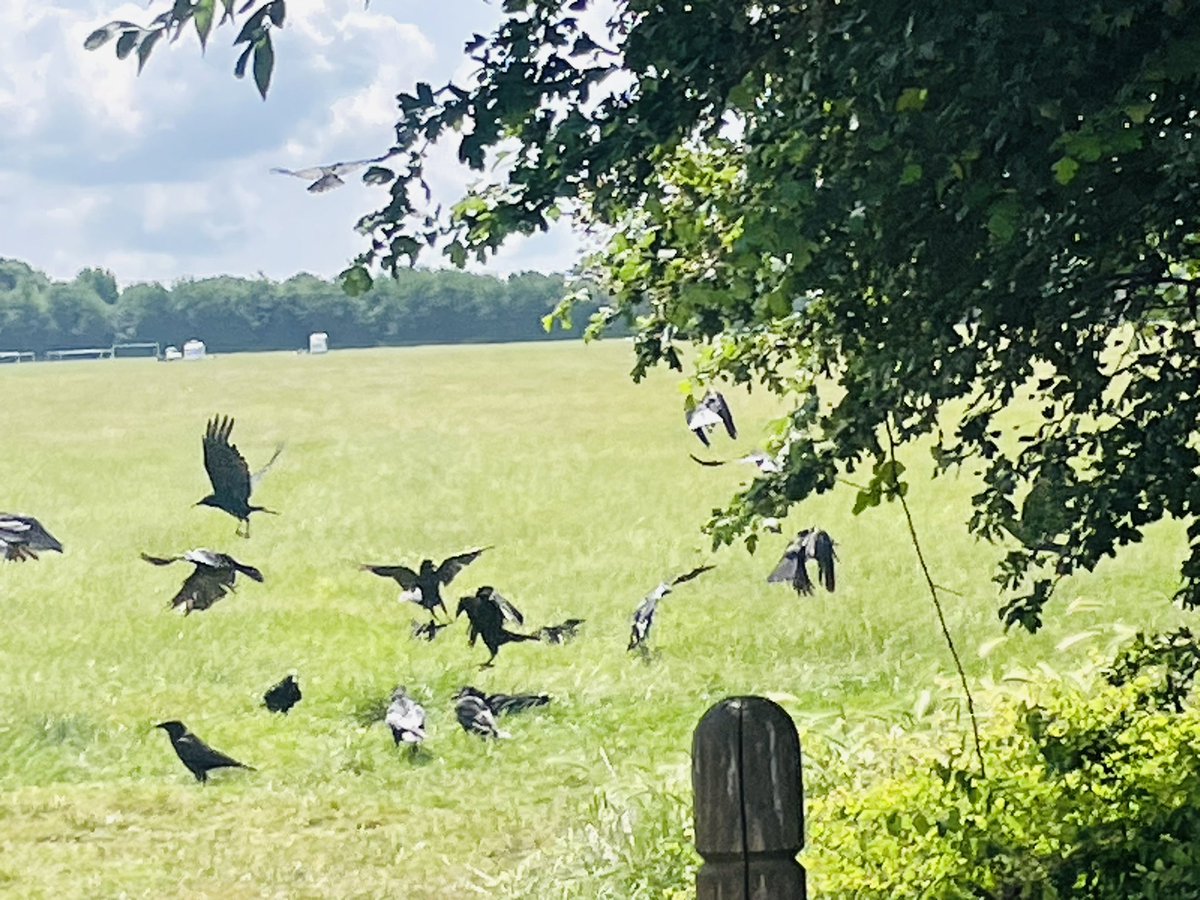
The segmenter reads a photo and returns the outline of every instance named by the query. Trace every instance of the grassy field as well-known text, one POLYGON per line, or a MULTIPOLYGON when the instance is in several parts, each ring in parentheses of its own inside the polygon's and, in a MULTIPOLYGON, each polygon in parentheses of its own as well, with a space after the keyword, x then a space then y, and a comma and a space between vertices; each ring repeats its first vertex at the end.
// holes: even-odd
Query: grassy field
MULTIPOLYGON (((888 721, 909 710, 924 689, 949 698, 949 663, 897 507, 850 517, 851 489, 806 503, 784 531, 819 522, 840 542, 839 590, 806 600, 764 582, 789 534, 768 541, 753 557, 740 547, 712 554, 698 527, 744 478, 749 467, 700 468, 686 456, 700 446, 684 427, 676 376, 664 373, 632 386, 627 343, 337 351, 323 358, 265 353, 166 366, 135 359, 2 368, 4 485, 0 509, 36 515, 66 545, 67 554, 0 570, 0 894, 24 897, 383 897, 547 896, 512 875, 569 858, 599 812, 645 814, 660 791, 687 796, 691 730, 708 705, 729 694, 758 693, 780 698, 807 735, 841 722, 888 721), (408 637, 416 607, 398 605, 393 584, 355 570, 355 561, 414 562, 494 544, 451 588, 448 599, 492 583, 523 610, 531 627, 575 616, 587 619, 581 639, 566 646, 524 644, 504 648, 494 670, 477 671, 487 651, 468 648, 461 622, 430 645, 408 637), (192 504, 207 492, 199 436, 216 411, 237 416, 234 440, 256 468, 282 440, 287 448, 256 497, 282 515, 255 517, 251 540, 234 537, 234 519, 192 504), (181 618, 166 607, 185 570, 148 567, 138 553, 174 554, 196 545, 231 552, 267 576, 205 612, 181 618), (514 739, 491 746, 460 731, 449 696, 465 682, 493 691, 539 690, 556 697, 547 711, 508 720, 514 739), (194 783, 153 723, 179 717, 213 745, 258 768, 194 783), (625 653, 631 610, 657 582, 711 558, 719 567, 662 603, 648 663, 625 653), (397 752, 378 714, 395 684, 404 682, 429 712, 428 754, 414 763, 397 752), (289 671, 297 671, 305 696, 290 716, 273 716, 259 706, 262 692, 289 671)), ((940 583, 962 594, 948 598, 950 620, 973 677, 993 677, 1043 658, 1065 668, 1127 627, 1169 623, 1182 532, 1169 524, 1094 573, 1065 582, 1042 635, 1001 637, 991 566, 999 552, 965 534, 969 479, 922 480, 928 454, 909 456, 913 510, 940 583)), ((557 884, 563 897, 628 896, 630 856, 614 855, 610 873, 557 884)), ((731 393, 747 453, 774 410, 770 397, 731 393)))

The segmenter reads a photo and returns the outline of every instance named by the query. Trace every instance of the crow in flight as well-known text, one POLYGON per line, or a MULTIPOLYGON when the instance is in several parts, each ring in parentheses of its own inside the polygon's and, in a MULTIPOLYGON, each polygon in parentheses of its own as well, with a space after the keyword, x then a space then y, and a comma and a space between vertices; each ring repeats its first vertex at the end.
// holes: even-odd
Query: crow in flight
POLYGON ((439 606, 448 618, 448 613, 440 591, 441 586, 447 585, 468 565, 477 559, 488 547, 481 547, 450 557, 435 567, 434 560, 426 559, 420 563, 419 572, 402 565, 380 565, 362 564, 359 569, 393 579, 404 589, 400 600, 414 602, 427 610, 432 617, 439 606))
POLYGON ((504 739, 511 738, 511 734, 499 729, 494 714, 483 698, 476 694, 459 692, 454 697, 456 714, 461 727, 469 733, 485 738, 504 739))
POLYGON ((689 454, 692 460, 703 466, 712 467, 721 466, 733 461, 755 465, 762 474, 776 474, 782 472, 783 468, 779 460, 761 451, 755 450, 749 454, 736 460, 707 460, 699 458, 693 454, 689 454))
POLYGON ((481 637, 492 656, 479 668, 487 668, 491 666, 501 646, 508 642, 537 641, 537 636, 515 633, 504 628, 505 620, 523 624, 523 616, 514 606, 490 586, 483 586, 473 595, 461 598, 457 607, 456 618, 466 612, 469 620, 468 634, 470 646, 474 646, 477 637, 481 637))
POLYGON ((184 581, 180 589, 171 601, 172 608, 183 606, 185 616, 194 610, 205 610, 234 589, 237 574, 241 573, 254 580, 261 583, 264 579, 260 571, 253 567, 240 563, 228 555, 201 548, 187 551, 184 555, 161 558, 142 553, 142 558, 153 565, 164 566, 179 561, 191 562, 195 568, 184 581))
MULTIPOLYGON (((276 167, 269 169, 272 173, 292 176, 312 181, 306 190, 318 194, 346 184, 341 176, 349 174, 365 166, 371 166, 384 161, 394 155, 390 152, 378 157, 358 160, 345 161, 324 165, 319 165, 298 170, 276 167)), ((371 184, 376 184, 390 181, 392 176, 385 169, 376 173, 369 170, 364 176, 364 182, 371 184)))
POLYGON ((16 514, 0 513, 0 548, 6 560, 22 561, 26 559, 38 559, 38 552, 50 550, 61 553, 63 548, 60 542, 52 536, 36 518, 16 514))
POLYGON ((808 596, 814 594, 814 586, 808 574, 807 564, 810 559, 817 563, 818 579, 828 591, 833 592, 835 588, 835 577, 834 562, 837 558, 832 539, 825 531, 813 528, 801 530, 788 546, 776 568, 768 578, 768 583, 789 583, 799 595, 808 596))
POLYGON ((586 620, 571 618, 557 625, 543 626, 534 633, 538 640, 551 644, 563 644, 577 636, 578 629, 586 620))
POLYGON ((236 767, 254 771, 253 767, 244 764, 212 748, 186 728, 178 719, 159 723, 154 727, 166 730, 173 747, 180 759, 197 780, 203 783, 207 781, 209 770, 226 767, 236 767))
POLYGON ((441 629, 447 628, 450 623, 441 623, 431 619, 429 622, 421 623, 415 620, 411 621, 412 637, 415 639, 420 639, 431 642, 436 638, 441 629))
POLYGON ((482 700, 495 716, 511 713, 519 713, 540 706, 548 705, 552 699, 548 694, 525 694, 509 695, 500 693, 487 695, 472 686, 463 686, 455 696, 456 700, 468 696, 476 697, 482 700))
POLYGON ((251 492, 270 469, 282 450, 282 445, 278 446, 268 463, 258 472, 251 475, 248 464, 235 445, 228 441, 235 421, 231 417, 214 416, 209 422, 203 439, 204 464, 214 492, 194 504, 218 508, 239 520, 237 535, 249 538, 249 519, 252 512, 260 511, 277 515, 276 511, 249 504, 251 492))
POLYGON ((426 714, 422 706, 408 696, 404 686, 399 686, 394 691, 384 720, 391 730, 395 745, 408 744, 414 754, 426 737, 425 728, 426 714))
POLYGON ((632 623, 630 641, 627 649, 631 651, 644 646, 652 626, 658 602, 673 591, 673 587, 693 579, 714 567, 713 565, 703 565, 669 582, 662 582, 650 593, 646 596, 635 611, 632 623))
POLYGON ((709 390, 699 404, 686 414, 687 427, 693 431, 704 446, 710 446, 708 435, 718 424, 723 425, 730 438, 736 439, 737 431, 731 412, 725 399, 721 393, 709 390))
POLYGON ((285 714, 302 699, 302 694, 299 686, 293 675, 289 674, 286 678, 271 687, 263 696, 264 705, 271 711, 285 714))

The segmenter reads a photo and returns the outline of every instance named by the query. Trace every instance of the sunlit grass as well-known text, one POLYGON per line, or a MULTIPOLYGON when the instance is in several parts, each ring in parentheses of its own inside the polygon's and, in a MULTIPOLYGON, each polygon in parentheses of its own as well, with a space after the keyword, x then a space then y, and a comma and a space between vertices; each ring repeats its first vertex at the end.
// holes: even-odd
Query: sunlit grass
MULTIPOLYGON (((0 509, 37 515, 66 546, 67 554, 0 569, 0 891, 27 896, 470 896, 535 859, 577 846, 563 839, 594 816, 597 788, 626 799, 656 788, 686 795, 691 730, 707 706, 730 693, 771 694, 810 731, 832 716, 864 721, 897 716, 952 671, 897 508, 888 506, 851 518, 852 488, 809 502, 753 557, 739 547, 711 554, 698 526, 753 471, 743 465, 705 470, 687 459, 699 446, 685 428, 675 376, 660 372, 638 387, 628 382, 628 344, 525 345, 237 356, 166 365, 134 359, 0 369, 6 400, 0 446, 7 474, 0 509), (447 592, 447 600, 489 583, 522 608, 532 628, 574 616, 588 620, 579 639, 565 646, 507 645, 491 671, 477 671, 487 651, 467 648, 461 622, 430 645, 408 637, 416 607, 398 605, 392 584, 356 570, 353 562, 415 561, 494 544, 447 592), (236 416, 235 441, 255 467, 282 441, 287 449, 256 496, 282 515, 255 517, 251 540, 235 538, 232 518, 192 504, 207 492, 199 441, 206 419, 216 411, 236 416), (166 607, 186 569, 148 567, 138 553, 176 553, 195 545, 224 550, 263 570, 267 580, 184 620, 166 607), (839 591, 805 600, 764 580, 791 531, 816 521, 839 540, 839 591), (454 720, 450 694, 468 681, 493 691, 546 690, 556 703, 505 723, 514 740, 491 746, 464 734, 454 720), (383 724, 363 724, 397 683, 405 683, 429 711, 429 753, 415 761, 396 751, 383 724), (203 788, 182 768, 155 722, 179 717, 213 745, 259 769, 219 773, 203 788), (631 610, 655 583, 714 556, 719 567, 663 601, 645 663, 624 652, 631 610), (305 699, 285 718, 261 709, 261 693, 290 670, 298 673, 305 699)), ((973 677, 994 677, 1043 657, 1063 668, 1116 636, 1118 625, 1168 624, 1182 537, 1173 524, 1152 528, 1152 539, 1061 587, 1042 634, 999 642, 998 598, 990 579, 998 550, 971 540, 963 526, 973 485, 966 476, 929 482, 927 453, 908 454, 914 516, 946 598, 950 622, 973 677), (1096 635, 1058 652, 1063 639, 1089 629, 1096 635)), ((715 453, 747 452, 774 411, 771 397, 729 393, 745 437, 734 446, 718 437, 715 453)))

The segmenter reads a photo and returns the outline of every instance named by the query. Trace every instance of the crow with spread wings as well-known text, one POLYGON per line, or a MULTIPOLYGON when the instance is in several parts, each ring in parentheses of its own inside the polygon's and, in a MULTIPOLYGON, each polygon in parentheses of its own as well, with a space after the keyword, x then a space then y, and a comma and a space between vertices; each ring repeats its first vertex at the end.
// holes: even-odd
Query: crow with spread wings
MULTIPOLYGON (((341 176, 349 174, 365 166, 370 166, 374 169, 376 164, 385 161, 394 154, 388 153, 381 156, 367 159, 345 161, 295 170, 275 166, 269 170, 273 173, 297 177, 313 182, 306 189, 313 193, 322 193, 344 185, 345 181, 341 176)), ((383 183, 392 179, 394 174, 383 168, 376 173, 370 169, 364 175, 364 181, 369 184, 383 183)))
POLYGON ((359 569, 384 577, 393 578, 404 590, 399 599, 414 602, 427 610, 433 618, 435 608, 439 608, 449 617, 440 589, 444 585, 449 585, 458 574, 490 547, 482 547, 449 557, 437 566, 432 559, 423 559, 417 571, 402 565, 384 565, 362 564, 359 569))
POLYGON ((737 439, 737 431, 730 408, 721 393, 709 390, 699 404, 686 413, 687 427, 692 430, 704 446, 710 446, 708 434, 718 425, 723 425, 730 438, 737 439))
POLYGON ((195 569, 187 577, 171 602, 172 608, 183 607, 185 616, 194 610, 206 610, 234 589, 236 577, 239 573, 261 583, 265 579, 258 569, 241 563, 225 554, 199 548, 187 552, 180 556, 166 557, 157 557, 142 553, 142 559, 156 566, 165 566, 178 561, 191 562, 195 569))
POLYGON ((659 601, 672 592, 674 587, 691 580, 712 569, 714 565, 703 565, 669 582, 662 582, 646 596, 636 610, 632 621, 630 641, 627 648, 630 652, 640 648, 644 649, 653 623, 659 601))
POLYGON ((27 559, 38 559, 38 553, 44 551, 62 552, 63 548, 60 542, 52 536, 36 518, 16 514, 0 513, 0 550, 5 560, 23 561, 27 559))
POLYGON ((509 631, 503 626, 507 620, 523 625, 524 619, 519 610, 490 586, 483 586, 473 595, 461 598, 457 607, 456 618, 466 612, 469 621, 468 634, 470 646, 474 646, 476 639, 481 637, 491 656, 480 668, 491 667, 500 647, 509 642, 537 641, 539 637, 509 631))
POLYGON ((204 464, 213 489, 212 493, 195 503, 220 509, 239 520, 237 535, 249 538, 249 519, 252 512, 261 511, 276 515, 276 511, 249 504, 251 492, 271 468, 282 450, 282 445, 278 446, 268 463, 253 476, 245 459, 229 439, 234 423, 231 417, 214 416, 208 423, 203 440, 204 464))
POLYGON ((807 569, 807 562, 816 561, 818 579, 827 591, 833 592, 835 588, 835 561, 837 557, 832 539, 825 531, 814 528, 801 530, 788 546, 776 568, 768 578, 768 583, 789 583, 800 596, 811 596, 815 591, 807 569))

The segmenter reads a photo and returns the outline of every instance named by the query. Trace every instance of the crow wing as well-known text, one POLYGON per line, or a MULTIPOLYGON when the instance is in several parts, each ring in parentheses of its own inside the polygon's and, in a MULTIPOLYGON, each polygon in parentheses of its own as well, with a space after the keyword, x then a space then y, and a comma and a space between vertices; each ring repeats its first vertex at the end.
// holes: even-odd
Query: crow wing
POLYGON ((768 583, 790 583, 797 592, 803 595, 811 595, 814 589, 806 567, 808 557, 807 548, 810 531, 804 530, 789 544, 776 568, 767 579, 768 583))
POLYGON ((499 611, 501 618, 498 623, 502 625, 504 620, 512 621, 518 624, 524 624, 524 618, 521 612, 509 601, 492 588, 489 597, 490 601, 496 608, 499 611))
POLYGON ((689 453, 689 457, 698 464, 708 467, 716 467, 724 465, 728 462, 724 460, 706 460, 689 453))
POLYGON ((730 437, 730 438, 737 439, 737 431, 730 408, 722 394, 714 391, 706 395, 702 405, 714 412, 730 437))
POLYGON ((546 694, 520 694, 516 695, 498 694, 491 694, 486 697, 487 706, 497 715, 522 712, 535 707, 549 704, 552 698, 546 694))
POLYGON ((396 581, 407 591, 417 587, 419 577, 417 572, 403 565, 381 565, 361 564, 360 569, 364 571, 369 571, 379 576, 391 578, 396 581))
POLYGON ((44 527, 35 517, 0 513, 0 542, 10 545, 20 544, 34 551, 48 550, 62 552, 62 545, 44 527))
POLYGON ((811 532, 806 542, 807 555, 816 561, 818 569, 818 579, 828 591, 833 592, 835 588, 835 568, 834 563, 837 557, 834 548, 834 543, 828 534, 822 530, 816 530, 811 532))
POLYGON ((641 645, 647 640, 653 621, 659 597, 651 593, 636 609, 632 620, 630 641, 627 649, 632 650, 641 645))
POLYGON ((190 767, 197 767, 205 770, 226 767, 252 768, 211 747, 190 732, 179 737, 174 743, 177 754, 190 767))
POLYGON ((491 547, 481 547, 458 555, 449 557, 441 563, 437 570, 437 578, 440 583, 448 585, 465 567, 474 561, 486 550, 491 547))
POLYGON ((259 470, 251 475, 251 489, 255 488, 269 472, 282 451, 284 446, 282 443, 277 445, 275 450, 269 461, 259 470))
POLYGON ((208 424, 203 440, 204 464, 216 497, 248 504, 251 489, 251 478, 248 464, 235 445, 228 441, 235 421, 230 417, 214 416, 208 424))
POLYGON ((716 567, 711 564, 706 564, 695 568, 687 573, 677 577, 670 584, 673 586, 687 582, 716 567))
POLYGON ((325 172, 322 167, 317 166, 297 170, 293 170, 281 167, 271 167, 270 173, 292 176, 305 179, 316 179, 321 177, 325 172))
POLYGON ((184 559, 185 558, 180 556, 166 557, 158 557, 152 556, 143 552, 140 557, 145 561, 157 566, 165 566, 184 559))
POLYGON ((210 569, 198 566, 184 581, 171 603, 172 608, 183 606, 185 610, 185 615, 195 610, 204 610, 209 608, 233 589, 235 573, 233 569, 210 569))

